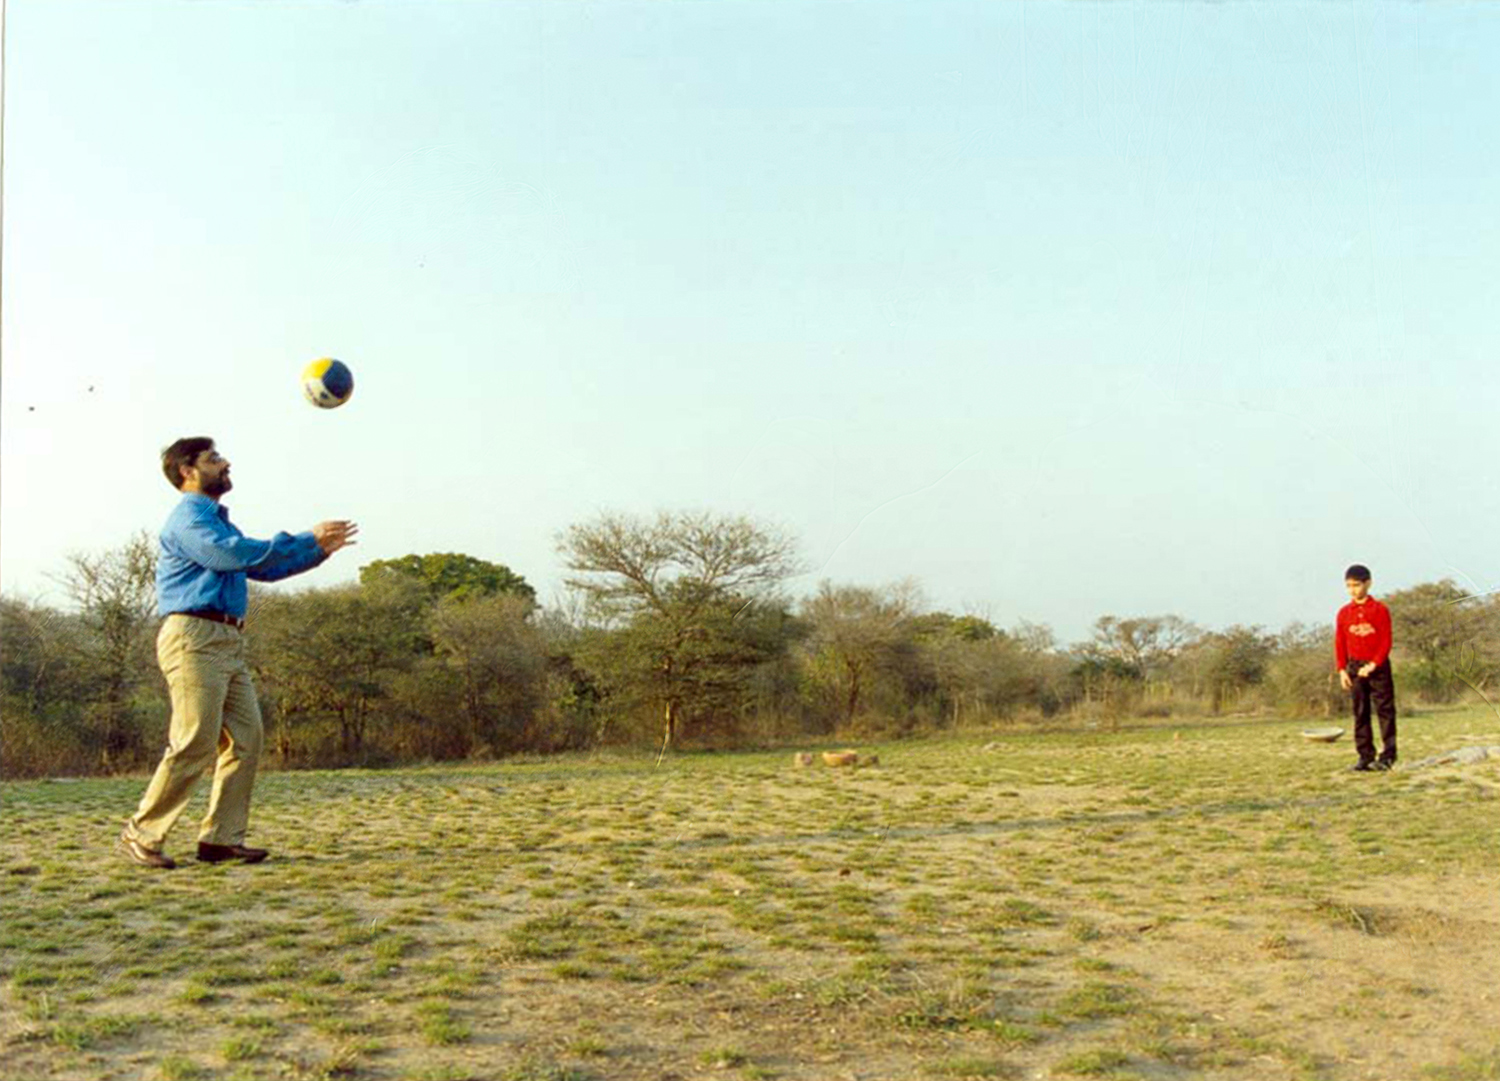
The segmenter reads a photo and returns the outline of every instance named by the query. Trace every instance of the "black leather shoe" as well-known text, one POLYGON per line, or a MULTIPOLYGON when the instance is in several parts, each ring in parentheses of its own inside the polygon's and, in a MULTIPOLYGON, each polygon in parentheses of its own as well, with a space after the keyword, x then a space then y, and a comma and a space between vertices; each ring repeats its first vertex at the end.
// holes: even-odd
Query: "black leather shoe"
POLYGON ((1361 760, 1349 768, 1354 772, 1366 772, 1375 771, 1377 767, 1372 760, 1361 760))
POLYGON ((267 850, 247 847, 239 845, 219 845, 199 842, 197 849, 197 859, 201 862, 215 863, 236 860, 248 863, 257 863, 263 861, 269 854, 267 850))
POLYGON ((128 828, 120 835, 119 846, 134 862, 140 865, 156 869, 174 869, 178 864, 160 850, 148 848, 130 834, 128 828))
POLYGON ((1374 764, 1374 769, 1381 771, 1388 771, 1392 769, 1394 764, 1393 760, 1379 759, 1374 764))

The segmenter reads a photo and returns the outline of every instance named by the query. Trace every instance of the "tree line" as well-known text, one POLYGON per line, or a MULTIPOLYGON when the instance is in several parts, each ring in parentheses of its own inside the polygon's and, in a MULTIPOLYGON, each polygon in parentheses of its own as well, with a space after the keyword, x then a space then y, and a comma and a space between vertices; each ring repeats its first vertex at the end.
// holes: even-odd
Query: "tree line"
MULTIPOLYGON (((1332 625, 1204 629, 1176 615, 1098 618, 1087 641, 1063 646, 1045 625, 1021 622, 1006 630, 979 615, 926 610, 914 581, 875 586, 821 582, 810 595, 794 600, 786 586, 801 570, 791 538, 745 517, 663 512, 651 519, 607 514, 563 532, 557 547, 569 571, 566 600, 544 608, 525 578, 501 564, 454 552, 411 556, 364 565, 355 584, 298 591, 252 587, 249 645, 273 761, 285 767, 388 764, 546 753, 611 745, 762 746, 811 738, 893 736, 971 725, 1034 724, 1049 718, 1112 725, 1127 716, 1209 715, 1271 710, 1298 717, 1339 715, 1346 706, 1332 669, 1332 625)), ((114 550, 70 557, 62 580, 72 605, 64 610, 12 597, 0 598, 0 700, 7 777, 147 769, 160 754, 171 706, 155 662, 155 542, 142 532, 114 550)), ((1500 598, 1471 597, 1449 580, 1382 595, 1393 614, 1402 697, 1439 702, 1493 694, 1500 683, 1500 598)))

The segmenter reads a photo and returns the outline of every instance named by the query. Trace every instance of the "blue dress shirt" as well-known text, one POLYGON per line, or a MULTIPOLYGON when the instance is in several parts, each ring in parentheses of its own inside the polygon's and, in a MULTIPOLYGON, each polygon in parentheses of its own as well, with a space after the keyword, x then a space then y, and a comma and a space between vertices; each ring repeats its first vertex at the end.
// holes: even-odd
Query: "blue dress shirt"
POLYGON ((247 577, 260 581, 275 581, 306 571, 327 559, 311 531, 294 535, 282 532, 269 541, 248 538, 229 520, 227 508, 208 496, 187 492, 169 517, 160 535, 161 550, 157 566, 158 613, 163 616, 176 612, 211 609, 242 620, 248 609, 247 577))

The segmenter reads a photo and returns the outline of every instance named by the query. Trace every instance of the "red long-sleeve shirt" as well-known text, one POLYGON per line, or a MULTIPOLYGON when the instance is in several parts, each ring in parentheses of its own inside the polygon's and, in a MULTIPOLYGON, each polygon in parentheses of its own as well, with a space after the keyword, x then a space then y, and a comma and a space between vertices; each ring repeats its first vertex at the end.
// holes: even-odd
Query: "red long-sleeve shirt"
POLYGON ((1339 610, 1336 621, 1335 648, 1338 669, 1343 669, 1349 660, 1379 664, 1386 660, 1390 652, 1392 641, 1391 620, 1388 607, 1368 595, 1362 603, 1349 602, 1339 610))

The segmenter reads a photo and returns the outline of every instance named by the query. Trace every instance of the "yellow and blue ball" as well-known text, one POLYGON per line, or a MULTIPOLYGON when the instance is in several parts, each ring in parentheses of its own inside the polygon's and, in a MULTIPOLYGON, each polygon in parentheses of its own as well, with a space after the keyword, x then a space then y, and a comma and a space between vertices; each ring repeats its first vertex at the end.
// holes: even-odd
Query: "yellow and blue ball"
POLYGON ((353 393, 353 378, 350 369, 341 361, 331 358, 322 358, 309 363, 304 369, 302 375, 303 390, 308 400, 317 407, 327 409, 335 408, 345 403, 353 393))

